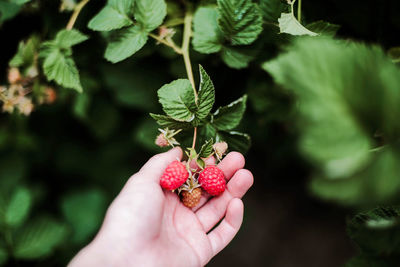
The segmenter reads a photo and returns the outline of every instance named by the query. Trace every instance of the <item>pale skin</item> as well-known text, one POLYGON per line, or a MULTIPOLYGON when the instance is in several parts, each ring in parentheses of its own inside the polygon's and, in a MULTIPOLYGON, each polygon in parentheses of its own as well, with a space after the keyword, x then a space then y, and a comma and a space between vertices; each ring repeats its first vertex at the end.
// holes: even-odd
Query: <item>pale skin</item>
MULTIPOLYGON (((89 266, 203 266, 228 245, 237 233, 242 223, 244 206, 241 199, 246 192, 253 184, 253 177, 250 171, 243 169, 245 162, 244 158, 240 153, 234 152, 229 153, 218 165, 225 175, 227 182, 227 188, 221 196, 212 198, 203 194, 199 205, 193 209, 189 209, 181 203, 177 194, 162 189, 159 184, 159 180, 165 168, 173 161, 182 157, 182 151, 179 147, 166 152, 153 156, 139 171, 130 178, 120 193, 109 207, 102 226, 99 232, 93 241, 78 253, 70 263, 69 267, 89 266), (219 225, 215 227, 221 221, 219 225)), ((210 158, 208 164, 214 161, 210 158)))

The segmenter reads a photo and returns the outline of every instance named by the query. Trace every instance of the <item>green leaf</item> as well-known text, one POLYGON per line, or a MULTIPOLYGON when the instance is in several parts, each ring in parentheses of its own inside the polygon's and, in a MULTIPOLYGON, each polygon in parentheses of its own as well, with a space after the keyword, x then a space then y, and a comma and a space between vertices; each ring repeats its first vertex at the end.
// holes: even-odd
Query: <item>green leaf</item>
POLYGON ((213 152, 213 145, 214 143, 212 138, 208 140, 202 145, 202 146, 200 150, 199 155, 202 158, 206 158, 210 157, 213 152))
POLYGON ((250 47, 223 47, 221 55, 222 59, 225 63, 227 65, 232 68, 239 69, 245 68, 248 67, 249 63, 255 58, 255 54, 253 49, 250 47))
POLYGON ((0 25, 5 21, 11 19, 17 15, 21 9, 21 6, 15 3, 14 3, 7 1, 0 1, 0 25))
POLYGON ((176 129, 174 130, 183 129, 187 129, 191 127, 191 124, 186 122, 177 121, 170 117, 169 116, 156 114, 150 113, 150 116, 163 128, 176 129))
POLYGON ((104 216, 106 208, 106 197, 102 191, 95 189, 88 190, 69 194, 62 200, 62 211, 66 220, 72 227, 73 231, 72 237, 72 242, 79 244, 89 239, 98 229, 104 216))
POLYGON ((69 48, 84 41, 88 39, 88 36, 85 35, 74 29, 70 29, 72 30, 62 30, 58 32, 54 41, 54 43, 57 47, 62 48, 69 48))
POLYGON ((281 33, 285 33, 293 35, 304 35, 317 36, 318 34, 309 30, 302 25, 300 23, 294 16, 293 13, 282 13, 280 18, 278 19, 280 31, 281 33))
POLYGON ((293 90, 298 98, 298 124, 301 130, 300 147, 305 156, 319 169, 323 171, 324 176, 332 178, 349 177, 366 166, 371 156, 370 151, 373 146, 372 136, 377 129, 381 129, 385 137, 391 140, 397 140, 400 133, 400 125, 393 115, 399 112, 400 95, 397 89, 400 84, 400 72, 384 54, 381 49, 357 43, 348 43, 326 38, 300 38, 287 52, 274 61, 265 63, 263 67, 270 72, 277 82, 286 88, 293 90))
POLYGON ((284 3, 280 0, 260 0, 260 4, 259 5, 265 22, 273 23, 277 23, 279 18, 281 14, 282 13, 286 11, 288 7, 288 5, 284 3))
POLYGON ((337 31, 340 29, 340 25, 334 24, 320 20, 309 24, 305 27, 309 30, 313 32, 317 33, 321 35, 330 36, 332 37, 336 35, 337 31))
POLYGON ((135 4, 135 17, 137 21, 141 24, 142 28, 149 32, 161 25, 166 15, 167 11, 166 4, 164 0, 136 0, 135 4))
POLYGON ((60 85, 64 87, 74 89, 79 92, 82 92, 82 87, 80 81, 78 69, 76 67, 75 63, 71 57, 67 56, 62 53, 57 49, 53 49, 46 57, 43 63, 43 68, 44 72, 48 79, 50 81, 54 80, 60 85))
POLYGON ((190 122, 194 120, 197 107, 195 103, 195 98, 194 94, 193 89, 188 79, 179 79, 165 85, 158 90, 158 94, 159 100, 162 105, 164 112, 172 118, 178 121, 190 122))
POLYGON ((214 86, 210 78, 201 65, 199 65, 200 77, 200 85, 198 93, 198 108, 196 112, 196 117, 200 119, 201 120, 206 118, 209 114, 212 108, 215 101, 215 91, 214 86))
POLYGON ((6 210, 4 219, 6 224, 12 227, 17 227, 23 223, 27 216, 29 212, 32 202, 32 196, 30 191, 26 188, 22 187, 18 187, 13 194, 6 210))
POLYGON ((354 206, 369 207, 378 203, 387 203, 396 197, 400 191, 400 182, 397 173, 400 172, 400 158, 397 152, 392 149, 384 148, 368 155, 371 157, 369 165, 352 176, 340 179, 328 179, 331 177, 318 177, 318 174, 315 174, 310 186, 313 193, 319 197, 330 201, 334 201, 343 205, 354 206))
POLYGON ((194 15, 193 22, 193 36, 192 43, 195 50, 201 53, 208 54, 217 52, 221 50, 223 41, 223 36, 221 31, 218 25, 218 12, 216 8, 211 6, 206 7, 202 7, 198 8, 194 15))
POLYGON ((240 98, 226 106, 219 108, 213 115, 211 122, 213 126, 219 130, 231 130, 238 126, 241 120, 246 109, 247 94, 240 98))
POLYGON ((226 131, 221 131, 217 133, 217 142, 226 141, 224 142, 228 143, 229 149, 231 151, 237 151, 242 153, 246 153, 250 147, 251 145, 251 139, 249 135, 247 134, 234 131, 224 132, 226 131))
POLYGON ((12 67, 27 67, 31 66, 34 62, 35 57, 37 52, 38 52, 40 42, 38 37, 35 35, 33 35, 25 42, 22 41, 19 43, 18 50, 14 57, 10 60, 9 65, 12 67))
POLYGON ((124 13, 119 12, 119 11, 110 5, 107 5, 94 17, 89 21, 88 27, 93 30, 98 31, 108 31, 122 28, 133 24, 133 21, 124 13))
POLYGON ((65 226, 50 218, 42 217, 30 223, 19 232, 15 240, 13 253, 15 258, 20 259, 29 260, 41 258, 47 256, 52 253, 55 248, 63 243, 67 233, 67 229, 65 226))
POLYGON ((146 43, 148 39, 147 33, 143 31, 137 26, 131 26, 131 27, 123 29, 117 31, 116 35, 113 38, 109 43, 106 49, 105 58, 113 63, 121 61, 131 56, 143 47, 146 43))
POLYGON ((348 224, 347 231, 351 239, 360 247, 361 251, 369 255, 376 256, 381 256, 400 255, 400 208, 396 206, 394 207, 379 207, 369 211, 360 213, 354 217, 352 219, 348 224))
POLYGON ((131 17, 133 14, 135 2, 135 0, 108 0, 107 5, 118 11, 121 14, 125 14, 129 17, 131 17))
POLYGON ((245 45, 250 44, 256 40, 258 36, 262 31, 262 15, 257 5, 250 0, 218 0, 218 10, 220 15, 218 22, 226 38, 233 45, 245 45))

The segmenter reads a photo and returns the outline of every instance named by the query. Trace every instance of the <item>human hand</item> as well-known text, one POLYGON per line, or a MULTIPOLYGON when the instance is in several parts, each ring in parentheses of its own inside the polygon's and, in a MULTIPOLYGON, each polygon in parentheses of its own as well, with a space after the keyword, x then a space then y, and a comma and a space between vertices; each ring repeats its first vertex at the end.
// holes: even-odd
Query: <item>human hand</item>
POLYGON ((217 166, 223 171, 228 182, 227 189, 221 196, 213 198, 203 195, 199 205, 192 209, 185 207, 181 202, 176 194, 162 189, 158 183, 165 168, 173 161, 182 157, 182 150, 178 147, 164 153, 153 156, 142 168, 141 170, 130 178, 120 193, 109 207, 102 226, 94 240, 77 254, 69 266, 193 266, 203 266, 229 243, 237 233, 241 225, 243 217, 243 203, 240 199, 253 184, 253 177, 250 171, 243 169, 245 162, 244 157, 239 153, 231 151, 217 166), (213 230, 223 217, 222 222, 213 230))

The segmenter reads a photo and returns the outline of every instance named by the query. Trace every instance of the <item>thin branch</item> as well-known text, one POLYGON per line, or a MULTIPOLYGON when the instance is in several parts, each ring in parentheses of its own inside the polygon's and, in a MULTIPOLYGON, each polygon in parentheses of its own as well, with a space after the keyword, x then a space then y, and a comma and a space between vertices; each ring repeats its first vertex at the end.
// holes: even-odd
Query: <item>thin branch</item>
POLYGON ((71 30, 73 27, 76 21, 78 16, 83 8, 90 0, 83 0, 76 5, 68 23, 66 27, 67 30, 71 30))
POLYGON ((190 40, 192 33, 192 22, 193 16, 191 12, 187 12, 185 16, 184 23, 184 32, 183 36, 182 49, 185 66, 188 78, 192 85, 195 97, 195 102, 197 103, 198 96, 195 85, 193 73, 190 58, 189 50, 190 40))
POLYGON ((182 49, 175 45, 175 44, 172 40, 172 39, 168 41, 164 39, 163 39, 156 35, 152 33, 149 33, 148 35, 159 42, 171 48, 177 53, 182 55, 183 54, 182 49))

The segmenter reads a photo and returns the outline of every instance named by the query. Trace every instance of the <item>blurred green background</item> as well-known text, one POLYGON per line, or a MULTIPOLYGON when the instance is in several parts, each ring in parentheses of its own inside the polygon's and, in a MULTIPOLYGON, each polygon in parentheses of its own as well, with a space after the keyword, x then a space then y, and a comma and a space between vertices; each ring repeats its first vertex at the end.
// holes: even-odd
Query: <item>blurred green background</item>
MULTIPOLYGON (((91 1, 81 14, 75 27, 90 36, 89 40, 74 48, 74 57, 80 71, 84 94, 60 88, 56 89, 58 98, 54 104, 38 106, 30 116, 2 113, 0 119, 0 262, 9 266, 63 266, 93 237, 101 223, 107 206, 118 193, 127 179, 152 155, 160 151, 153 143, 158 127, 148 114, 160 112, 156 92, 163 84, 186 75, 182 60, 168 49, 150 42, 138 53, 121 63, 111 64, 103 58, 105 43, 103 36, 86 28, 87 23, 104 5, 105 1, 91 1), (14 252, 14 257, 7 256, 10 250, 14 252), (18 211, 10 215, 7 209, 18 211)), ((276 84, 271 76, 261 68, 261 64, 274 58, 292 38, 277 34, 276 26, 266 26, 260 38, 262 42, 250 48, 258 54, 248 68, 238 70, 227 67, 219 57, 192 52, 193 65, 202 64, 213 80, 216 90, 216 106, 225 105, 246 93, 249 97, 246 114, 239 128, 252 136, 252 145, 246 156, 246 167, 254 173, 255 184, 245 197, 245 218, 241 231, 231 244, 210 262, 208 266, 342 266, 360 250, 346 234, 346 224, 355 213, 382 205, 399 204, 399 175, 397 161, 397 133, 394 129, 384 143, 396 150, 391 156, 371 160, 368 164, 379 164, 372 171, 363 166, 355 175, 344 175, 339 182, 331 182, 322 168, 323 162, 316 161, 298 146, 310 127, 298 111, 296 94, 283 88, 295 90, 286 84, 276 84)), ((310 22, 321 20, 340 25, 337 37, 341 39, 363 41, 382 46, 384 51, 399 45, 400 19, 398 1, 385 1, 303 0, 303 21, 310 22)), ((20 40, 26 40, 33 33, 46 40, 65 25, 71 14, 58 12, 60 1, 34 1, 13 18, 4 22, 0 27, 2 50, 0 54, 0 84, 7 84, 8 62, 16 52, 20 40)), ((375 65, 367 58, 362 65, 355 54, 352 78, 360 74, 365 84, 348 82, 349 97, 354 108, 350 113, 360 115, 367 136, 377 145, 381 139, 373 137, 375 132, 382 130, 378 124, 382 117, 365 115, 374 114, 388 106, 400 106, 394 91, 384 91, 385 97, 377 98, 374 91, 384 87, 384 74, 377 75, 379 81, 369 86, 368 79, 389 61, 375 65)), ((396 266, 392 259, 397 257, 400 250, 400 238, 394 238, 391 247, 373 255, 380 259, 382 255, 391 259, 371 265, 372 260, 353 260, 352 266, 396 266)), ((394 237, 399 236, 398 212, 396 208, 389 214, 369 214, 379 222, 389 216, 391 229, 379 232, 374 240, 380 240, 384 234, 394 237)), ((335 121, 328 125, 325 142, 331 145, 342 142, 340 134, 349 131, 335 121), (331 132, 336 130, 339 138, 329 139, 331 132)), ((394 119, 385 125, 394 126, 400 114, 394 107, 381 116, 394 119)), ((348 63, 344 62, 333 66, 326 77, 339 77, 343 73, 336 71, 348 63)), ((297 74, 307 76, 311 67, 304 63, 297 74)), ((321 100, 315 112, 323 114, 327 105, 321 100)), ((387 89, 400 90, 400 83, 393 82, 387 89)), ((296 75, 284 77, 296 84, 296 75)), ((385 238, 379 246, 386 248, 385 238)), ((341 122, 346 118, 334 118, 341 122)), ((363 251, 372 252, 374 247, 363 251)), ((361 139, 356 136, 351 142, 361 139)))

